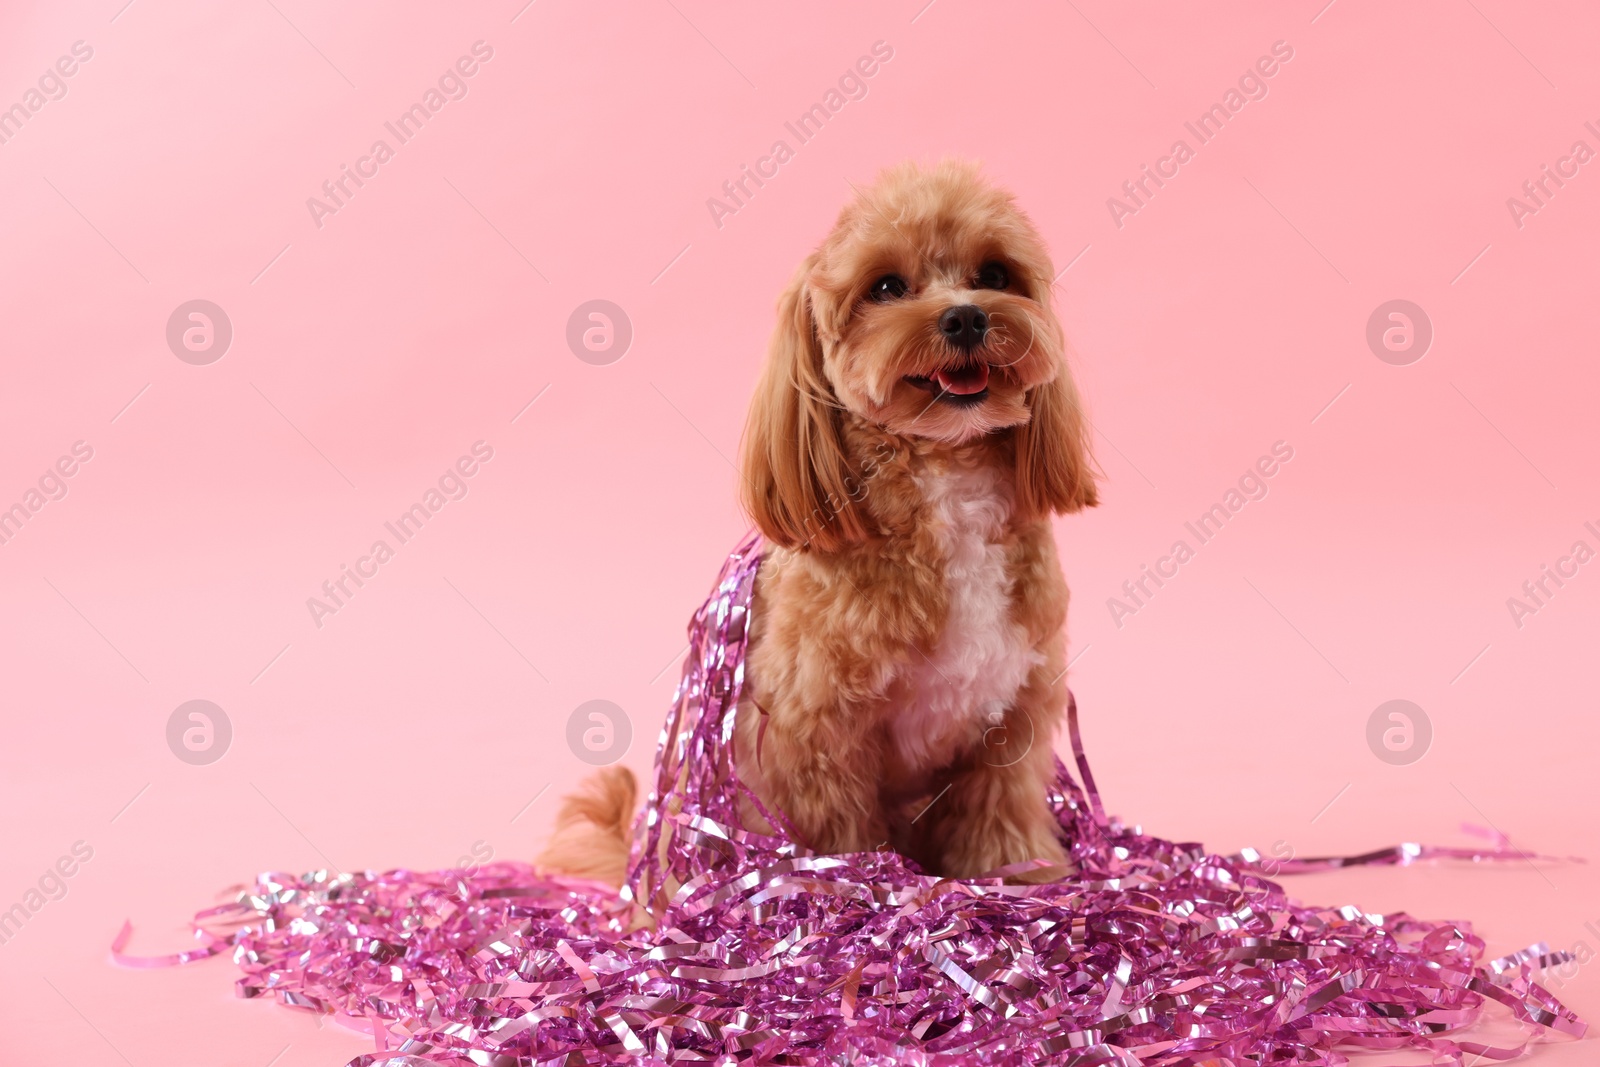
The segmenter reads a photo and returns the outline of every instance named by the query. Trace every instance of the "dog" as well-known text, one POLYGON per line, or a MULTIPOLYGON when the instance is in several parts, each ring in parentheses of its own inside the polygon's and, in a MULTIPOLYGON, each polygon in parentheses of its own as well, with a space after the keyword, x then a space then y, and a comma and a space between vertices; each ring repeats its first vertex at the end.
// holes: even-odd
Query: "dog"
MULTIPOLYGON (((1073 870, 1046 797, 1054 775, 1053 739, 1064 714, 1066 589, 1049 520, 1099 502, 1088 425, 1068 364, 1064 332, 1050 305, 1054 272, 1042 238, 1025 214, 971 163, 892 167, 844 208, 827 239, 799 266, 778 304, 778 323, 750 410, 742 450, 741 500, 765 540, 735 731, 736 772, 785 826, 769 826, 752 804, 742 814, 751 830, 790 833, 818 853, 837 854, 892 848, 934 875, 967 879, 1005 868, 1018 880, 1054 879, 1073 870)), ((628 771, 613 767, 566 801, 541 863, 550 869, 619 884, 625 874, 635 787, 628 771)))

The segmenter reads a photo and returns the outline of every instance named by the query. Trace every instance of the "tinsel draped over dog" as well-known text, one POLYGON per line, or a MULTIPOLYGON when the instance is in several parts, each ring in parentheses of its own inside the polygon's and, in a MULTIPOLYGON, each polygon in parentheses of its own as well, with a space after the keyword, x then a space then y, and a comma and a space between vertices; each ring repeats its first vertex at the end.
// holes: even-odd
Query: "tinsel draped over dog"
MULTIPOLYGON (((1104 814, 1069 710, 1079 781, 1059 762, 1050 802, 1081 873, 1047 885, 1007 885, 999 878, 958 881, 929 877, 890 852, 816 856, 797 842, 742 830, 732 734, 761 545, 753 536, 730 556, 710 597, 693 619, 683 677, 661 735, 652 794, 637 826, 630 875, 621 893, 502 862, 474 871, 263 874, 236 901, 195 917, 202 948, 159 959, 123 955, 132 928, 125 926, 112 951, 126 965, 168 965, 231 951, 243 972, 237 992, 323 1013, 373 1036, 377 1049, 349 1064, 546 1065, 639 1064, 1182 1065, 1346 1062, 1338 1049, 1420 1049, 1440 1063, 1509 1058, 1552 1031, 1581 1037, 1585 1025, 1533 979, 1539 969, 1571 958, 1540 946, 1483 964, 1484 942, 1465 924, 1298 905, 1261 872, 1255 853, 1226 857, 1156 838, 1104 814), (1464 1032, 1492 1002, 1502 1005, 1524 1033, 1511 1047, 1488 1046, 1464 1032)), ((1505 842, 1485 851, 1400 846, 1353 859, 1287 861, 1289 872, 1355 863, 1402 864, 1426 857, 1495 858, 1511 855, 1505 842)))

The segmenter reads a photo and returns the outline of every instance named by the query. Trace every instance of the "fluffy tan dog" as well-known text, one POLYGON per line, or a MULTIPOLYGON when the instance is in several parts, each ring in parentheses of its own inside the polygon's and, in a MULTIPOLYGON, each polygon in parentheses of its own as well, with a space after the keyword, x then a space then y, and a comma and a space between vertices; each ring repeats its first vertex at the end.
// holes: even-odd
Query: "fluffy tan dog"
MULTIPOLYGON (((929 169, 897 166, 843 210, 829 238, 802 263, 779 303, 779 322, 751 409, 743 449, 743 502, 766 539, 736 733, 739 775, 813 849, 830 854, 892 847, 942 876, 967 877, 1039 858, 1056 865, 1031 877, 1059 877, 1067 860, 1045 800, 1064 700, 1066 592, 1048 518, 1097 503, 1085 420, 1066 364, 1064 334, 1049 305, 1053 270, 1040 237, 1008 194, 986 183, 972 165, 948 162, 929 169)), ((566 803, 543 863, 558 870, 621 882, 634 789, 631 774, 613 769, 566 803)))

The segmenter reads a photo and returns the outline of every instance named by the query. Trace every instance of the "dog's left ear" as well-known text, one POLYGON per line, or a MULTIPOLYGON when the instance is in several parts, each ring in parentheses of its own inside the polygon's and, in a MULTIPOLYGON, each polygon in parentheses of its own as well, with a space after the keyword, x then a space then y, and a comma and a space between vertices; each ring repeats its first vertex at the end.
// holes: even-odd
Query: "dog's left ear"
POLYGON ((1071 376, 1063 364, 1054 379, 1029 391, 1030 420, 1015 430, 1017 508, 1022 515, 1037 518, 1074 512, 1098 504, 1094 465, 1088 438, 1089 424, 1071 376))

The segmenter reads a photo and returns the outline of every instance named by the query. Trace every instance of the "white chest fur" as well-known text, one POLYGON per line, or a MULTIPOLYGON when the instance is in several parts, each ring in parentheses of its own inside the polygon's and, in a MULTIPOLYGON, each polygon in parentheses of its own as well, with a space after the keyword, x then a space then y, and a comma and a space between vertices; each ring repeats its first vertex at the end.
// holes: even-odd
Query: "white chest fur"
POLYGON ((906 678, 910 699, 895 711, 891 732, 900 754, 911 767, 932 770, 949 762, 962 750, 978 743, 986 729, 998 725, 1032 668, 1045 658, 1029 642, 1025 631, 1012 620, 1003 533, 1011 506, 1011 486, 985 467, 955 467, 918 477, 943 553, 949 605, 945 624, 931 657, 914 656, 906 678))

